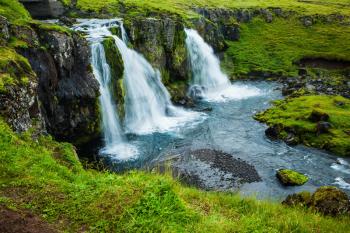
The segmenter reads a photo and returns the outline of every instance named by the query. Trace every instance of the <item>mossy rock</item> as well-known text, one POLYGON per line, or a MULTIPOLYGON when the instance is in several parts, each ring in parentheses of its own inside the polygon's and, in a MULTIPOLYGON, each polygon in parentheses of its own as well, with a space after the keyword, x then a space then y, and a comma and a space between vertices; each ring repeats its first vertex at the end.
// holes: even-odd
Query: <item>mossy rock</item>
POLYGON ((311 201, 311 196, 312 196, 310 192, 304 191, 303 192, 292 194, 287 196, 287 197, 282 203, 283 205, 292 206, 299 206, 301 207, 308 206, 311 201))
POLYGON ((335 216, 345 214, 350 212, 350 202, 348 197, 346 193, 335 187, 329 186, 325 186, 317 189, 315 193, 312 196, 310 206, 317 211, 327 215, 335 216))
POLYGON ((119 51, 115 43, 114 38, 110 37, 107 37, 102 43, 104 47, 105 51, 105 54, 107 62, 110 67, 111 71, 111 80, 110 87, 114 98, 117 103, 118 107, 118 112, 121 118, 124 116, 124 100, 125 92, 123 84, 124 64, 122 58, 122 56, 119 51))
POLYGON ((111 71, 112 79, 117 78, 115 79, 120 79, 123 77, 124 67, 122 57, 115 43, 114 38, 110 37, 107 37, 102 43, 104 47, 105 51, 106 60, 110 67, 111 71))
POLYGON ((303 96, 295 98, 288 98, 284 100, 274 101, 274 106, 264 112, 257 114, 254 118, 259 121, 264 122, 270 126, 281 125, 281 130, 272 131, 278 138, 288 142, 288 134, 294 135, 297 143, 302 143, 305 145, 327 150, 341 156, 350 156, 350 133, 346 133, 350 131, 350 100, 341 96, 319 95, 313 95, 311 96, 303 96), (321 119, 326 119, 330 118, 326 121, 318 121, 321 119), (313 121, 309 120, 312 116, 313 121))
POLYGON ((304 184, 308 181, 308 177, 298 172, 292 170, 286 169, 280 169, 277 173, 276 175, 278 179, 282 182, 282 184, 289 186, 299 186, 304 184))

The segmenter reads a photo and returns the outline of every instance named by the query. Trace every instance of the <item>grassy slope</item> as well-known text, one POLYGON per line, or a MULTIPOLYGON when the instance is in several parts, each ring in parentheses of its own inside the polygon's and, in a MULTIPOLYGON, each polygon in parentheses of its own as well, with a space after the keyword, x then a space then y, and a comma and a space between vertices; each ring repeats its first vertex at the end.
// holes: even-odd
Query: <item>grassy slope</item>
POLYGON ((31 19, 31 18, 29 14, 20 3, 16 0, 0 0, 0 15, 5 17, 10 21, 14 23, 18 23, 21 24, 21 23, 31 19))
POLYGON ((326 24, 318 23, 308 28, 302 25, 298 19, 293 17, 286 20, 277 17, 272 23, 266 23, 262 18, 256 18, 250 23, 241 25, 241 37, 239 41, 235 42, 229 42, 230 47, 226 54, 229 58, 233 58, 234 68, 229 70, 234 74, 239 75, 246 74, 251 71, 259 71, 292 76, 297 74, 297 67, 293 63, 304 57, 322 57, 330 59, 349 60, 350 56, 350 26, 341 26, 335 23, 331 24, 326 24))
POLYGON ((154 11, 163 11, 190 17, 194 15, 193 11, 190 9, 194 6, 224 8, 255 8, 276 7, 280 7, 288 10, 292 10, 307 14, 328 14, 333 13, 350 14, 350 4, 348 0, 330 0, 308 1, 303 2, 296 0, 266 0, 262 1, 256 0, 194 0, 190 1, 186 0, 150 0, 146 1, 142 0, 110 0, 102 1, 78 0, 78 7, 85 10, 99 11, 105 9, 112 11, 117 3, 123 3, 129 7, 134 7, 145 10, 154 11))
POLYGON ((84 170, 78 160, 70 144, 59 144, 48 138, 40 138, 38 142, 33 142, 29 134, 20 136, 15 134, 0 120, 0 197, 0 203, 14 209, 28 209, 40 215, 47 221, 60 229, 74 232, 83 229, 95 232, 108 232, 113 229, 119 232, 180 232, 184 231, 193 232, 328 232, 347 232, 350 218, 328 218, 300 209, 290 209, 277 204, 262 202, 251 199, 244 199, 234 194, 204 192, 185 187, 174 181, 170 177, 140 172, 132 172, 122 175, 111 174, 107 172, 99 172, 92 170, 84 170))
MULTIPOLYGON (((281 124, 285 128, 289 128, 294 129, 301 138, 301 139, 304 144, 319 148, 324 148, 343 156, 350 156, 350 100, 339 96, 301 96, 303 97, 294 98, 275 102, 275 106, 262 113, 257 115, 257 119, 271 125, 281 124), (330 118, 329 121, 333 126, 329 133, 317 136, 316 131, 316 123, 310 121, 308 118, 313 110, 321 111, 328 114, 330 118), (345 104, 343 105, 339 105, 339 101, 345 104)), ((287 135, 281 135, 282 137, 287 135)))

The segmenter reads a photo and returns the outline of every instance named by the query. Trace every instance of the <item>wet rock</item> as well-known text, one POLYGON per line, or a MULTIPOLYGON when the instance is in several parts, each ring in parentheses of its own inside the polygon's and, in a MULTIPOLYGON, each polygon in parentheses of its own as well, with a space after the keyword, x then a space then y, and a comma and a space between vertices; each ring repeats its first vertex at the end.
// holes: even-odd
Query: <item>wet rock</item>
POLYGON ((309 120, 313 122, 326 121, 329 119, 329 115, 327 113, 314 109, 311 113, 309 117, 308 118, 309 120))
POLYGON ((316 131, 317 135, 323 134, 325 133, 329 133, 329 132, 332 127, 331 123, 323 121, 319 122, 318 122, 316 127, 316 131))
POLYGON ((213 108, 211 107, 206 107, 208 108, 204 108, 198 111, 205 112, 209 112, 213 111, 213 108))
POLYGON ((205 88, 202 86, 196 85, 192 85, 194 86, 191 86, 189 93, 190 97, 194 99, 195 100, 199 100, 203 99, 204 95, 205 88))
POLYGON ((273 139, 274 139, 274 140, 279 138, 279 135, 281 131, 282 130, 280 125, 274 125, 272 126, 271 126, 265 130, 265 134, 268 138, 273 139))
POLYGON ((90 64, 90 49, 86 40, 77 33, 68 34, 54 31, 47 31, 43 29, 37 29, 40 36, 40 44, 48 45, 48 49, 34 48, 25 49, 21 50, 22 55, 28 59, 39 80, 38 85, 38 96, 41 103, 41 110, 45 123, 48 132, 60 140, 70 141, 76 143, 81 143, 99 135, 99 111, 98 104, 99 88, 97 80, 94 78, 90 64))
POLYGON ((65 16, 63 16, 59 18, 59 22, 64 25, 70 27, 72 27, 77 21, 76 19, 67 17, 65 16))
POLYGON ((300 142, 299 141, 298 137, 293 134, 295 133, 288 133, 287 137, 284 139, 285 143, 291 146, 296 145, 300 142))
POLYGON ((327 186, 323 187, 321 187, 317 189, 315 193, 312 196, 309 206, 319 212, 326 215, 336 216, 339 215, 349 213, 350 209, 350 202, 348 197, 346 193, 335 187, 327 186))
POLYGON ((308 181, 308 177, 298 172, 292 170, 286 169, 281 169, 277 171, 276 176, 281 182, 283 184, 287 186, 299 186, 304 184, 308 181))

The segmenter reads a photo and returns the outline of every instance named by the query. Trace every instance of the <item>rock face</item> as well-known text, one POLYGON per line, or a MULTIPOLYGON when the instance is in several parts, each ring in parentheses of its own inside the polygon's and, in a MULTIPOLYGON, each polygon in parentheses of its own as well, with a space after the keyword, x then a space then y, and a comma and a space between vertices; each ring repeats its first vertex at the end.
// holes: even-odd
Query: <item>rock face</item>
POLYGON ((304 206, 312 209, 325 215, 336 216, 344 214, 350 214, 350 202, 347 194, 335 187, 329 186, 325 186, 317 189, 312 195, 308 192, 304 192, 290 195, 281 203, 290 206, 304 206))
POLYGON ((12 80, 11 84, 5 85, 4 89, 0 90, 0 115, 4 117, 8 124, 17 132, 22 132, 27 130, 34 125, 32 119, 41 120, 41 116, 37 96, 37 90, 38 84, 35 73, 31 69, 29 65, 25 59, 19 55, 14 55, 17 56, 14 60, 9 62, 5 67, 1 67, 1 73, 5 73, 5 77, 0 77, 1 78, 8 78, 12 80))
MULTIPOLYGON (((37 96, 37 91, 38 83, 36 75, 31 68, 27 60, 19 54, 12 48, 0 47, 0 114, 13 129, 18 132, 25 131, 34 126, 33 118, 39 123, 34 125, 38 126, 38 129, 42 129, 40 109, 37 96)), ((11 36, 13 35, 10 23, 8 22, 6 18, 0 16, 0 45, 6 46, 11 36)))
POLYGON ((39 81, 38 97, 42 104, 42 111, 48 132, 55 136, 57 139, 72 141, 81 141, 98 135, 99 119, 98 104, 99 88, 97 80, 94 77, 90 65, 90 50, 86 41, 76 33, 69 35, 60 32, 52 31, 39 31, 39 38, 40 44, 48 45, 49 49, 45 50, 34 48, 24 50, 22 54, 27 57, 33 69, 37 74, 39 81))
POLYGON ((304 184, 308 181, 308 177, 298 172, 292 170, 286 169, 280 169, 276 174, 277 178, 281 181, 281 183, 287 186, 294 186, 299 185, 299 186, 304 184))
POLYGON ((99 136, 99 109, 98 104, 99 88, 98 83, 95 79, 90 66, 90 49, 86 40, 77 33, 71 33, 46 29, 35 24, 30 27, 24 26, 8 25, 9 35, 25 43, 26 47, 19 47, 12 51, 13 57, 17 58, 6 67, 1 67, 3 72, 7 69, 16 71, 15 77, 27 77, 6 87, 6 93, 1 93, 0 97, 2 101, 0 105, 1 113, 5 117, 12 127, 18 131, 24 131, 33 126, 34 120, 42 125, 42 129, 53 135, 57 139, 79 143, 99 136))
POLYGON ((181 21, 175 19, 164 17, 166 18, 137 18, 132 20, 125 25, 127 29, 130 41, 136 50, 143 54, 147 59, 153 65, 162 71, 162 70, 168 69, 169 78, 176 80, 186 80, 189 70, 187 64, 187 54, 185 42, 185 36, 183 24, 181 21))

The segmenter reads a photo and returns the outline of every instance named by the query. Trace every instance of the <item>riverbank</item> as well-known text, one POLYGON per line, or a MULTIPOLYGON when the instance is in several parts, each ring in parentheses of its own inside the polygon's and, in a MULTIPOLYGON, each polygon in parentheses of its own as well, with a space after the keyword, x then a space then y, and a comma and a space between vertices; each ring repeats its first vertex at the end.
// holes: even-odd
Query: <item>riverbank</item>
MULTIPOLYGON (((138 172, 129 172, 123 175, 112 174, 108 172, 99 172, 83 168, 77 158, 72 146, 68 144, 59 144, 46 137, 40 137, 37 141, 33 141, 30 134, 20 136, 14 133, 1 120, 0 124, 1 172, 0 201, 1 209, 8 208, 15 212, 21 213, 25 209, 42 221, 47 222, 41 229, 51 229, 70 232, 83 231, 112 231, 116 229, 120 231, 158 231, 175 232, 184 231, 199 232, 208 231, 212 232, 247 231, 264 231, 289 232, 295 230, 326 232, 347 232, 349 219, 345 217, 332 218, 324 217, 306 210, 290 208, 278 204, 241 197, 235 194, 208 192, 204 192, 183 186, 168 176, 138 172)), ((13 218, 7 223, 12 224, 13 218)))

